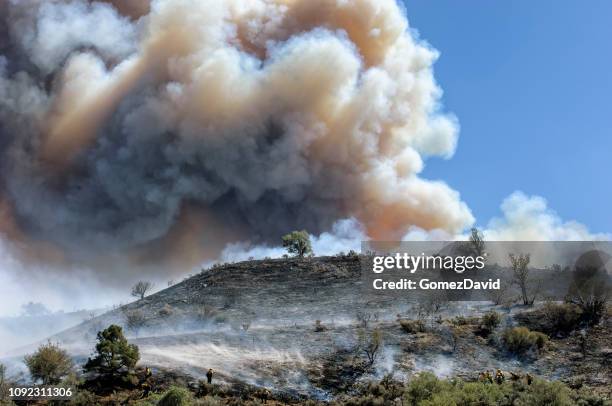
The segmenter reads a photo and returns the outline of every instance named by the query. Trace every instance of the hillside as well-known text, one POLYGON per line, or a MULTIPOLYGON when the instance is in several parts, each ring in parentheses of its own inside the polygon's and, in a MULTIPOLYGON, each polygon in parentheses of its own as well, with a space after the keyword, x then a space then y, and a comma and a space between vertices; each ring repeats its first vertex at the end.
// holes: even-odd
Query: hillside
POLYGON ((480 371, 499 369, 520 374, 528 373, 553 380, 559 379, 575 386, 586 385, 609 395, 612 372, 610 367, 611 345, 609 317, 589 332, 590 352, 581 354, 579 350, 580 331, 576 330, 562 336, 553 336, 549 344, 536 354, 525 357, 512 356, 500 349, 500 337, 503 329, 537 320, 538 310, 510 304, 495 306, 486 302, 416 303, 412 297, 365 297, 361 289, 359 256, 347 256, 251 261, 216 266, 157 293, 88 321, 55 337, 81 360, 91 352, 96 332, 113 322, 124 326, 130 338, 141 350, 141 365, 152 366, 154 370, 181 374, 196 382, 212 367, 216 372, 214 381, 228 385, 245 384, 259 386, 290 396, 304 396, 327 399, 348 391, 357 383, 380 378, 389 373, 398 379, 406 379, 420 371, 432 371, 441 376, 460 376, 468 380, 476 380, 480 371), (375 329, 382 331, 382 346, 373 365, 369 366, 358 344, 375 329), (487 337, 479 333, 479 317, 493 308, 501 315, 499 327, 487 337), (418 319, 424 322, 422 330, 409 333, 398 322, 418 319))

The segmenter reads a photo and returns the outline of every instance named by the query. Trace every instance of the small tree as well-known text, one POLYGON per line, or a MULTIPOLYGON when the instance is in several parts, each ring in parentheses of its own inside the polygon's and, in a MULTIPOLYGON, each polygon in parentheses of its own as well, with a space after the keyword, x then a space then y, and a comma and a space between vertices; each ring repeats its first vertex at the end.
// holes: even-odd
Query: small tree
POLYGON ((492 290, 488 292, 487 293, 487 297, 491 300, 494 305, 499 305, 503 303, 506 298, 507 290, 508 292, 509 285, 505 283, 501 283, 500 289, 498 290, 492 290))
POLYGON ((453 353, 456 351, 459 343, 460 337, 459 329, 454 326, 450 325, 447 330, 443 332, 443 337, 444 335, 447 339, 450 347, 450 352, 453 353))
POLYGON ((373 317, 373 314, 368 312, 363 312, 359 311, 361 312, 357 312, 356 317, 358 323, 362 328, 367 329, 369 324, 373 317))
POLYGON ((0 404, 4 404, 1 402, 5 402, 10 405, 11 403, 8 402, 8 397, 9 393, 8 389, 9 385, 6 381, 6 367, 2 364, 0 364, 0 404))
POLYGON ((524 305, 531 305, 535 300, 535 294, 530 300, 528 293, 528 282, 530 270, 528 266, 530 262, 530 254, 521 254, 517 255, 510 253, 509 256, 513 273, 513 281, 520 287, 522 300, 524 305))
POLYGON ((68 375, 72 370, 73 364, 71 359, 67 352, 54 343, 49 342, 46 344, 41 345, 35 353, 24 358, 26 364, 33 379, 42 381, 43 385, 55 385, 61 382, 62 378, 68 375))
POLYGON ((152 289, 153 285, 151 282, 147 281, 138 281, 132 288, 131 295, 136 298, 143 299, 148 291, 152 289))
POLYGON ((133 344, 129 344, 123 333, 122 328, 116 325, 111 325, 105 330, 98 332, 97 337, 98 342, 95 348, 95 353, 93 357, 88 359, 84 367, 85 372, 94 372, 109 377, 118 377, 126 374, 134 368, 139 358, 139 350, 137 346, 133 344))
POLYGON ((136 333, 147 324, 147 320, 143 312, 139 310, 124 310, 125 324, 126 328, 131 331, 136 333))
POLYGON ((568 290, 566 301, 579 307, 582 312, 581 318, 586 324, 590 326, 598 324, 605 312, 611 291, 610 282, 610 278, 605 269, 599 269, 595 266, 578 266, 574 274, 574 278, 568 290))
POLYGON ((359 332, 360 336, 359 338, 361 351, 365 354, 368 361, 368 366, 372 366, 380 354, 380 351, 382 347, 382 332, 378 329, 374 329, 369 335, 365 329, 359 332))
POLYGON ((476 256, 483 256, 485 252, 485 246, 484 237, 482 233, 476 228, 472 228, 469 240, 472 250, 476 256))
POLYGON ((480 323, 475 333, 484 337, 488 337, 499 325, 501 322, 501 318, 500 314, 495 311, 490 311, 482 316, 480 323))
POLYGON ((312 249, 309 234, 304 230, 300 231, 294 231, 282 237, 282 241, 283 247, 285 247, 290 254, 294 254, 301 258, 308 254, 312 253, 312 249))

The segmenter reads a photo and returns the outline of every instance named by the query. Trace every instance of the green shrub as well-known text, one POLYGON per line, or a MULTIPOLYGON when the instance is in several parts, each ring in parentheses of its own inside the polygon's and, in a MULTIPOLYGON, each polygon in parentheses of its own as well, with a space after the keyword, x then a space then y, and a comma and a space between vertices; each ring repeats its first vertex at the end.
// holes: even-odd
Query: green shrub
POLYGON ((583 313, 579 307, 575 305, 567 303, 563 304, 549 303, 544 306, 543 311, 548 322, 549 326, 549 334, 568 333, 580 327, 581 319, 583 313))
POLYGON ((579 406, 610 406, 610 399, 605 399, 601 397, 588 388, 583 387, 575 391, 571 391, 570 395, 574 403, 579 406))
POLYGON ((378 329, 375 329, 370 332, 364 329, 359 331, 359 345, 360 351, 366 356, 367 360, 368 366, 372 366, 378 357, 380 356, 383 345, 383 338, 382 331, 378 329))
POLYGON ((475 330, 475 334, 485 337, 487 337, 497 328, 501 321, 501 318, 500 314, 494 311, 491 311, 482 316, 480 323, 475 330))
POLYGON ((435 393, 428 399, 422 401, 417 405, 424 406, 470 405, 482 405, 493 406, 502 405, 507 398, 510 391, 510 387, 505 385, 497 385, 485 384, 478 382, 465 383, 461 381, 456 381, 449 384, 445 390, 435 393))
POLYGON ((570 396, 571 392, 567 386, 560 382, 556 381, 548 382, 537 379, 524 391, 520 393, 514 403, 517 406, 543 406, 554 405, 556 406, 575 405, 570 396))
POLYGON ((188 390, 184 388, 174 386, 167 390, 159 401, 157 406, 192 406, 193 402, 192 394, 188 390))
POLYGON ((129 403, 130 406, 157 406, 158 402, 161 398, 163 394, 151 393, 145 398, 136 400, 136 401, 129 403))
POLYGON ((480 320, 476 317, 472 317, 458 316, 451 320, 452 324, 456 326, 471 325, 477 324, 480 320))
POLYGON ((538 349, 543 349, 546 344, 549 340, 548 336, 540 332, 532 332, 532 333, 535 337, 535 344, 538 349))
POLYGON ((561 382, 549 382, 536 379, 529 385, 522 381, 506 381, 500 384, 484 382, 466 382, 460 379, 440 379, 430 372, 421 372, 415 376, 404 386, 387 378, 383 379, 380 383, 372 383, 355 387, 357 394, 339 403, 345 406, 352 405, 356 406, 395 405, 400 404, 397 400, 401 397, 401 404, 406 406, 557 406, 567 406, 571 405, 590 406, 602 406, 606 404, 604 400, 592 394, 585 394, 586 391, 575 392, 561 382))
POLYGON ((544 332, 550 336, 565 335, 581 327, 583 323, 583 312, 579 306, 567 303, 548 303, 538 310, 520 313, 515 316, 516 320, 522 325, 532 330, 544 332))
POLYGON ((415 376, 407 385, 403 398, 410 405, 419 405, 423 401, 430 399, 434 394, 446 391, 450 388, 450 383, 446 381, 438 379, 433 373, 427 372, 422 372, 415 376))
POLYGON ((96 352, 94 357, 88 359, 84 367, 85 372, 94 372, 100 375, 104 375, 108 378, 128 377, 135 366, 140 357, 138 347, 133 344, 129 344, 126 338, 124 337, 122 328, 116 325, 111 325, 105 330, 98 332, 97 337, 98 342, 95 348, 96 352))
POLYGON ((426 330, 424 321, 420 320, 413 320, 401 319, 399 322, 403 330, 408 333, 413 334, 421 332, 425 332, 425 330, 426 330))
POLYGON ((206 396, 204 397, 199 399, 198 398, 194 405, 201 406, 219 406, 222 404, 219 398, 211 396, 206 396))
POLYGON ((24 358, 25 362, 33 379, 42 381, 43 385, 57 385, 66 376, 72 371, 73 364, 71 359, 67 352, 54 343, 49 342, 46 344, 41 345, 35 353, 24 358))
POLYGON ((459 379, 443 380, 430 373, 421 373, 411 380, 406 387, 403 398, 403 405, 424 406, 471 405, 486 406, 544 406, 553 405, 558 406, 581 405, 604 405, 603 400, 591 395, 587 397, 578 392, 574 392, 561 382, 549 382, 537 379, 530 385, 520 382, 511 382, 507 381, 501 384, 493 384, 485 382, 471 382, 467 383, 459 379))
POLYGON ((0 405, 12 405, 13 403, 8 401, 9 391, 8 393, 9 384, 6 379, 6 367, 2 364, 0 362, 0 405))
POLYGON ((532 331, 525 327, 514 327, 505 330, 502 337, 502 342, 504 346, 509 352, 517 354, 523 354, 533 349, 542 349, 548 340, 548 337, 543 333, 532 331))
POLYGON ((76 390, 74 396, 70 400, 68 404, 70 406, 94 406, 99 405, 96 396, 92 393, 86 390, 80 389, 76 390))
POLYGON ((482 325, 491 331, 498 327, 501 321, 501 317, 499 313, 494 311, 491 311, 482 316, 482 325))

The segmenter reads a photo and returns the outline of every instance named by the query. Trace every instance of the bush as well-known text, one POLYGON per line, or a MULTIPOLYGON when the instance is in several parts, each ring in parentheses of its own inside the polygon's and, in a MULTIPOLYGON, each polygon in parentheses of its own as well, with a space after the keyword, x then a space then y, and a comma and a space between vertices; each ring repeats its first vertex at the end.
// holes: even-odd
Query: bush
POLYGON ((497 406, 542 406, 549 405, 562 406, 580 404, 598 404, 596 403, 586 403, 582 395, 576 392, 571 391, 567 386, 560 382, 548 382, 536 379, 530 386, 520 382, 505 382, 501 384, 492 384, 484 382, 471 382, 467 383, 459 379, 445 380, 438 379, 435 375, 426 372, 418 375, 408 383, 404 392, 403 400, 405 405, 432 406, 462 405, 497 406))
POLYGON ((494 311, 491 311, 482 316, 481 322, 476 330, 476 334, 487 337, 498 327, 501 321, 501 317, 499 313, 494 311))
POLYGON ((147 320, 143 312, 138 310, 125 310, 124 313, 126 328, 131 331, 136 332, 146 325, 147 320))
POLYGON ((425 332, 425 324, 423 320, 410 320, 402 319, 399 321, 400 325, 404 331, 410 334, 413 334, 421 332, 425 332))
POLYGON ((94 406, 99 404, 95 395, 87 390, 80 389, 76 390, 74 395, 69 401, 68 405, 73 406, 94 406))
POLYGON ((575 405, 570 396, 571 392, 567 386, 558 381, 548 382, 541 380, 535 380, 528 388, 530 389, 522 392, 515 403, 520 406, 524 406, 539 405, 543 406, 550 405, 557 405, 561 406, 568 405, 575 405))
POLYGON ((510 388, 507 386, 485 384, 476 382, 466 383, 460 381, 450 383, 447 389, 433 394, 430 398, 419 403, 419 405, 428 406, 465 405, 488 405, 492 406, 503 405, 510 388))
POLYGON ((191 406, 193 402, 192 395, 187 389, 179 387, 174 386, 167 390, 159 401, 157 406, 191 406))
POLYGON ((509 352, 517 354, 523 354, 533 349, 542 349, 548 340, 548 337, 543 333, 532 331, 525 327, 513 327, 505 330, 502 337, 502 341, 505 347, 509 352))
POLYGON ((139 358, 139 350, 137 346, 129 343, 123 334, 122 328, 116 325, 111 325, 105 330, 98 332, 95 356, 88 359, 84 367, 85 372, 94 372, 109 378, 126 377, 135 366, 139 358))
POLYGON ((165 304, 158 312, 159 316, 163 317, 167 317, 171 316, 174 312, 174 311, 171 305, 167 304, 165 304))
POLYGON ((359 347, 365 356, 366 355, 368 366, 372 366, 380 354, 380 350, 382 349, 383 339, 382 333, 379 329, 375 329, 369 334, 365 329, 361 329, 359 333, 359 347))
POLYGON ((597 250, 592 250, 584 253, 577 259, 573 273, 573 279, 568 291, 566 298, 568 302, 578 305, 582 312, 582 321, 590 326, 597 325, 605 314, 608 301, 612 292, 612 287, 610 275, 606 264, 610 259, 609 255, 597 250))
POLYGON ((327 330, 327 328, 322 324, 321 320, 316 320, 315 323, 315 332, 322 332, 327 330))
POLYGON ((482 316, 482 324, 491 331, 498 327, 501 321, 501 317, 499 313, 494 311, 491 311, 482 316))
POLYGON ((222 404, 222 403, 219 398, 210 396, 205 396, 205 397, 198 399, 196 403, 194 403, 198 406, 218 406, 222 404))
POLYGON ((415 376, 404 386, 385 377, 379 384, 373 383, 356 387, 356 395, 344 400, 340 404, 357 406, 396 405, 400 404, 408 406, 524 406, 560 406, 579 405, 602 406, 606 404, 604 400, 585 391, 575 392, 561 382, 549 382, 536 379, 531 385, 521 382, 506 381, 500 384, 493 384, 486 382, 466 382, 460 379, 440 379, 430 372, 422 372, 415 376))
POLYGON ((567 303, 563 304, 553 303, 547 303, 540 309, 533 311, 525 312, 517 314, 515 318, 520 324, 532 330, 544 332, 550 336, 565 335, 581 327, 582 323, 583 313, 579 306, 567 303))
POLYGON ((42 381, 43 385, 56 385, 60 383, 62 379, 71 372, 73 365, 71 358, 66 351, 60 348, 58 344, 48 342, 47 344, 41 345, 35 353, 24 358, 25 362, 33 379, 42 381))
POLYGON ((2 364, 0 364, 0 405, 9 404, 8 402, 8 398, 9 394, 8 391, 9 385, 7 381, 6 380, 6 367, 2 364))
POLYGON ((439 380, 433 373, 427 372, 422 372, 412 379, 407 386, 403 396, 409 405, 416 405, 421 403, 421 402, 431 398, 435 394, 448 390, 451 387, 447 381, 439 380))
POLYGON ((567 303, 564 304, 548 303, 543 307, 543 313, 547 322, 547 330, 546 332, 552 335, 561 334, 566 334, 580 327, 582 315, 581 309, 575 305, 567 303))
POLYGON ((472 317, 458 316, 451 320, 452 324, 456 326, 470 325, 474 325, 478 323, 479 321, 480 320, 476 317, 472 317))
MULTIPOLYGON (((347 406, 351 405, 358 406, 387 405, 399 404, 395 401, 401 398, 404 390, 404 385, 400 382, 395 380, 389 375, 385 375, 379 383, 371 382, 364 384, 355 384, 355 392, 361 395, 342 400, 345 400, 340 404, 347 406)), ((312 402, 312 405, 321 404, 312 402)))

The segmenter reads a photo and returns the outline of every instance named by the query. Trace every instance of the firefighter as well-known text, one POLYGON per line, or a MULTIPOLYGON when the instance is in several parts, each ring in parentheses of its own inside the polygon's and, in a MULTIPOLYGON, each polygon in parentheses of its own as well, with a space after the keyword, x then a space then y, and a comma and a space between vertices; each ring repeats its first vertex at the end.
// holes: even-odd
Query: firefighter
POLYGON ((142 398, 146 398, 149 396, 151 389, 150 385, 146 382, 141 385, 143 392, 142 398))
POLYGON ((501 385, 504 382, 505 378, 505 377, 501 369, 497 369, 496 371, 495 378, 496 383, 501 385))
POLYGON ((484 372, 484 378, 487 380, 485 381, 492 384, 493 383, 493 379, 492 376, 488 370, 484 372))
POLYGON ((212 368, 211 370, 210 368, 206 374, 208 384, 212 384, 213 372, 212 368))
POLYGON ((513 381, 520 381, 521 378, 520 374, 515 373, 510 371, 510 379, 513 381))
POLYGON ((526 381, 528 385, 531 385, 533 381, 533 376, 531 374, 527 373, 526 376, 526 381))

